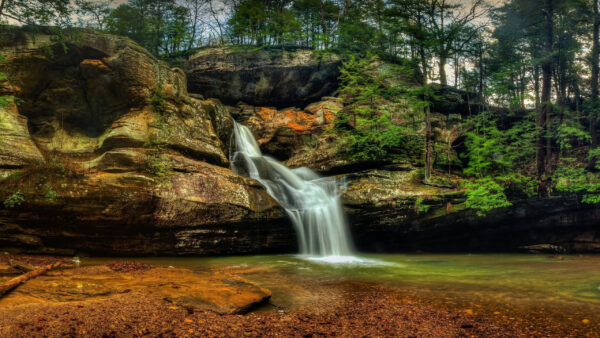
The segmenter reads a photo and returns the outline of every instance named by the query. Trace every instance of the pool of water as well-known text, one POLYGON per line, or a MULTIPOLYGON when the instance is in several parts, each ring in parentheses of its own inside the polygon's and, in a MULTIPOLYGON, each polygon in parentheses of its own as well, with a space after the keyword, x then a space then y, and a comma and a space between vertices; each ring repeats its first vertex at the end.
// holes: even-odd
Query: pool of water
MULTIPOLYGON (((214 270, 227 271, 240 275, 273 291, 272 303, 279 309, 305 306, 328 297, 343 297, 341 290, 344 283, 359 283, 388 287, 404 299, 432 304, 433 306, 464 310, 470 313, 504 316, 507 320, 516 317, 531 317, 531 321, 545 321, 549 316, 558 321, 591 324, 600 323, 600 256, 587 255, 583 256, 514 255, 508 254, 454 255, 410 254, 387 254, 383 255, 365 255, 339 263, 335 263, 291 255, 247 256, 199 258, 187 257, 135 258, 136 261, 157 265, 184 267, 200 271, 214 270)), ((82 259, 83 264, 96 264, 119 259, 103 258, 82 259)))

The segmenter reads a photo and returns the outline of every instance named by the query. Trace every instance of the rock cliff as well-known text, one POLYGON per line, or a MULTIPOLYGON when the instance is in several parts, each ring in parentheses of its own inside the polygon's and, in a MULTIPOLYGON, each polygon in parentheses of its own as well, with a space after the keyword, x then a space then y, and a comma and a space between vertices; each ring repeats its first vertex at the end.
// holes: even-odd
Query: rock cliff
POLYGON ((6 61, 0 68, 9 80, 2 84, 3 95, 16 95, 19 103, 0 108, 0 189, 4 203, 0 211, 0 246, 4 248, 22 248, 26 250, 69 253, 76 251, 107 254, 227 254, 293 251, 294 233, 280 208, 258 183, 239 176, 228 169, 227 143, 231 132, 231 117, 218 100, 203 100, 187 93, 185 73, 157 60, 148 52, 129 40, 87 31, 66 31, 67 40, 59 44, 48 31, 32 32, 24 28, 5 29, 2 33, 1 49, 6 61))

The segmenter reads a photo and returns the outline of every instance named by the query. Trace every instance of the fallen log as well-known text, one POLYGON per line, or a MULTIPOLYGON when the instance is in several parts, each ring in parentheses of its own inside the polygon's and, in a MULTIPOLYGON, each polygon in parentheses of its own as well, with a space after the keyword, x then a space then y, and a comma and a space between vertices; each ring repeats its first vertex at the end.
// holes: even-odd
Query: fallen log
POLYGON ((10 259, 8 263, 11 267, 15 268, 24 272, 28 272, 31 271, 36 270, 37 267, 31 266, 24 263, 19 262, 15 260, 10 259))
POLYGON ((29 280, 45 273, 61 265, 61 262, 57 262, 26 273, 1 284, 0 285, 0 297, 13 289, 29 280))

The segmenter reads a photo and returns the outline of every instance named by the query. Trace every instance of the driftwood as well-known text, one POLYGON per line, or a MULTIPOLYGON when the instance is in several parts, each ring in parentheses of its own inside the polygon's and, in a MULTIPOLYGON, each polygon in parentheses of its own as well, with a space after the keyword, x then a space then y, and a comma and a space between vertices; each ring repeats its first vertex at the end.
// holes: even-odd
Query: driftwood
POLYGON ((32 266, 10 259, 8 263, 11 267, 15 268, 24 272, 28 272, 31 271, 36 270, 37 267, 32 266))
POLYGON ((0 297, 13 289, 29 280, 45 273, 61 265, 60 261, 49 265, 47 265, 36 270, 31 271, 21 275, 1 284, 0 285, 0 297))

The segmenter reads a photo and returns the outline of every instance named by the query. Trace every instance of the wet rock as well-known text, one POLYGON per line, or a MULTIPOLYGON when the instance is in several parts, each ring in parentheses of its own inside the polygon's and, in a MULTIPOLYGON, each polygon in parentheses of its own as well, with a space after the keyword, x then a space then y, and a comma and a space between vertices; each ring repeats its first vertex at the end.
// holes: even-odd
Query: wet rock
POLYGON ((107 266, 91 266, 54 272, 29 281, 0 300, 0 306, 8 307, 30 303, 67 302, 86 302, 131 292, 165 299, 177 305, 193 311, 213 311, 219 313, 244 313, 265 302, 270 298, 271 292, 237 276, 224 273, 208 273, 198 274, 187 269, 158 267, 150 269, 139 269, 134 272, 117 272, 107 266))

